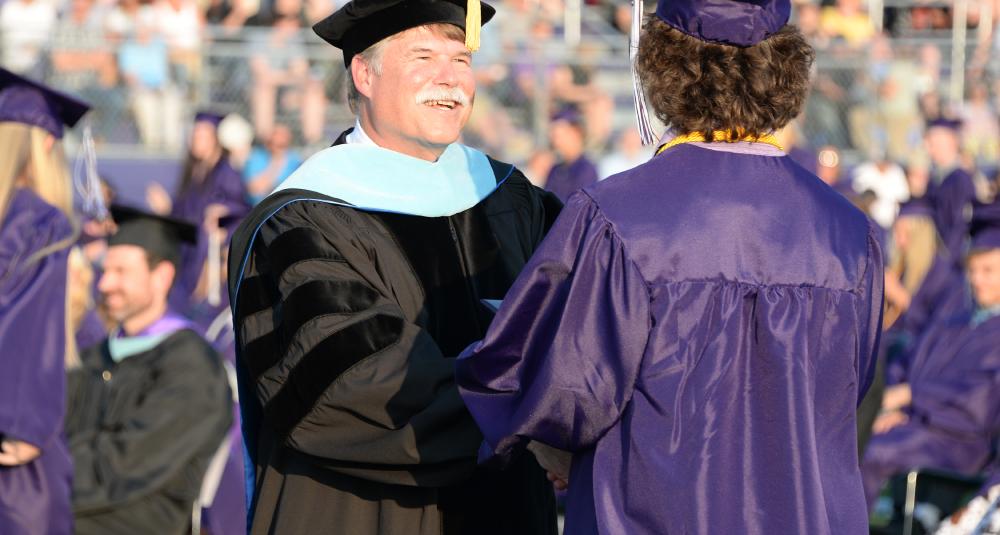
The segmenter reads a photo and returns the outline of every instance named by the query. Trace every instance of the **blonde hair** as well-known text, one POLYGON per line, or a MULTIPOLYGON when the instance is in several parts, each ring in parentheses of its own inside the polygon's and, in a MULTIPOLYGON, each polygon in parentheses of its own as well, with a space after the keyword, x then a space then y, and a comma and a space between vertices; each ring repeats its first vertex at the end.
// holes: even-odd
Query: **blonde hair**
POLYGON ((78 228, 73 211, 73 198, 72 181, 64 150, 60 141, 54 139, 50 133, 41 128, 14 122, 0 122, 0 225, 4 219, 15 188, 23 184, 16 183, 21 176, 28 176, 28 182, 23 186, 31 189, 47 203, 59 209, 71 222, 73 231, 69 237, 45 247, 36 253, 29 261, 33 261, 72 244, 76 238, 78 228))

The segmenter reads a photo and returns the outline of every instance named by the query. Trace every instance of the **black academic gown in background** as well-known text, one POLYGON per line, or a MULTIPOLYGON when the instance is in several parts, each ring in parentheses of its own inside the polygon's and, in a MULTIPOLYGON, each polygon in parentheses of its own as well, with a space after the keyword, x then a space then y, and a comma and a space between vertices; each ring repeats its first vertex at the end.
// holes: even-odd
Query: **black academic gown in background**
POLYGON ((192 330, 182 329, 170 335, 151 350, 128 357, 118 363, 111 361, 107 340, 82 353, 83 368, 70 371, 68 379, 68 410, 66 430, 74 463, 73 501, 77 535, 142 534, 172 535, 189 532, 193 503, 200 493, 203 477, 211 459, 221 444, 232 421, 231 396, 221 359, 205 341, 192 330))
POLYGON ((492 316, 478 301, 502 298, 554 219, 560 205, 510 166, 491 160, 500 187, 477 205, 449 217, 424 217, 364 211, 322 202, 331 198, 302 189, 275 193, 255 208, 234 235, 230 258, 230 290, 234 309, 244 433, 256 467, 251 533, 380 535, 461 534, 556 534, 556 512, 551 484, 530 454, 519 455, 505 471, 475 465, 482 437, 460 398, 454 380, 454 356, 484 335, 492 316))

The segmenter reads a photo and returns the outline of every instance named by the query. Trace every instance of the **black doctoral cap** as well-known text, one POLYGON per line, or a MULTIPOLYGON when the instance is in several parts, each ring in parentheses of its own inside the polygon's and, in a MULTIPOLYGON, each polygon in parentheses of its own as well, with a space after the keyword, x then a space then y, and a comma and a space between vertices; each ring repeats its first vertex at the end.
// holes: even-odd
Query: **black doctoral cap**
POLYGON ((436 23, 449 23, 466 30, 466 44, 473 52, 479 48, 479 29, 494 16, 495 8, 479 0, 352 0, 331 15, 315 24, 313 28, 316 34, 332 45, 343 50, 345 66, 349 67, 353 56, 385 38, 415 27, 436 23))
POLYGON ((194 244, 197 238, 197 227, 190 223, 174 218, 148 213, 135 208, 118 205, 113 205, 110 211, 118 229, 108 240, 108 247, 118 245, 135 245, 143 248, 151 255, 171 262, 176 266, 180 259, 180 246, 182 242, 194 244))

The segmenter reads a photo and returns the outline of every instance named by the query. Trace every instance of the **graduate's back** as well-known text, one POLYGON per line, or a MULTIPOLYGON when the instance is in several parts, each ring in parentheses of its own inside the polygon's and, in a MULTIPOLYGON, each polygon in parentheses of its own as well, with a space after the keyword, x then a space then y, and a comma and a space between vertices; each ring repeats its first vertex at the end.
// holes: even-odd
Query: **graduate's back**
POLYGON ((611 178, 585 192, 615 232, 648 288, 652 326, 637 376, 630 407, 597 446, 594 463, 594 496, 606 496, 621 517, 597 522, 605 526, 626 525, 629 533, 674 533, 867 533, 867 517, 856 452, 855 411, 870 376, 881 305, 881 258, 873 228, 861 211, 774 147, 759 143, 718 143, 674 146, 640 167, 611 178))

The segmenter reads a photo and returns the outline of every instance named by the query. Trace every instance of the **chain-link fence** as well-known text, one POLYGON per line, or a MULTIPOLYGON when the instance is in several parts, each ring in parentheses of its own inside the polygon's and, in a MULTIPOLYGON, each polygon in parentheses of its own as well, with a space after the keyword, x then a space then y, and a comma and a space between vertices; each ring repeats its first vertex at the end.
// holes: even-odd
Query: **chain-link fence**
MULTIPOLYGON (((100 37, 57 34, 32 74, 90 101, 95 107, 89 118, 101 153, 117 155, 170 155, 181 154, 191 115, 201 109, 245 117, 261 139, 278 123, 290 126, 298 145, 314 148, 327 145, 354 120, 346 104, 346 73, 340 53, 305 30, 287 31, 277 27, 227 29, 212 26, 199 48, 181 53, 154 41, 111 41, 100 37)), ((633 127, 630 71, 628 67, 625 35, 599 28, 585 36, 581 44, 570 48, 562 41, 506 40, 488 35, 475 60, 479 92, 465 140, 510 161, 523 162, 545 147, 548 119, 561 105, 580 106, 587 123, 591 151, 596 157, 609 148, 615 132, 633 127)), ((874 151, 904 161, 920 148, 924 120, 934 107, 947 106, 951 39, 942 36, 918 39, 878 40, 863 49, 818 49, 813 91, 799 125, 805 143, 815 148, 830 145, 856 158, 866 158, 874 151)), ((988 83, 996 71, 996 59, 989 53, 976 74, 988 83)), ((974 41, 966 57, 978 58, 974 41)))

